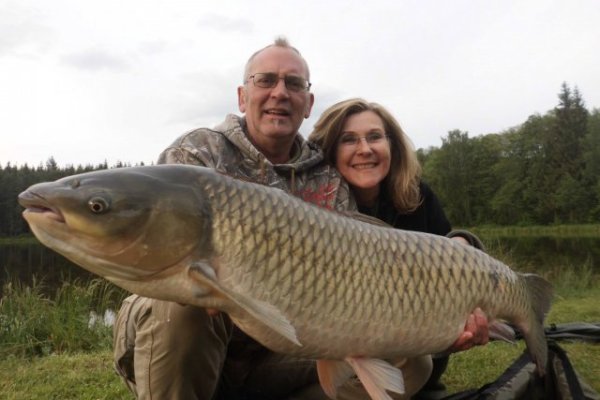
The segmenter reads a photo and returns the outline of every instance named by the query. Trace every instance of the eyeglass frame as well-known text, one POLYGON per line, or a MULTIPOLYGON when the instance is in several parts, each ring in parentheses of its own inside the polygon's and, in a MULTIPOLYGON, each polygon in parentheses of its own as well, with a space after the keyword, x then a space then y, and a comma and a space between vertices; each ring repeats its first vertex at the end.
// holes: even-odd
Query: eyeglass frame
POLYGON ((296 75, 286 75, 282 77, 277 75, 276 73, 270 72, 260 72, 252 75, 247 78, 244 84, 247 84, 251 80, 254 86, 261 88, 267 89, 276 87, 280 80, 284 79, 284 84, 287 89, 293 92, 297 92, 297 93, 305 91, 309 92, 313 84, 306 79, 300 76, 296 75), (265 75, 275 77, 276 75, 277 79, 272 86, 262 86, 258 85, 254 78, 258 75, 265 75), (298 90, 293 89, 288 86, 288 78, 300 79, 305 82, 304 87, 298 90))
POLYGON ((370 146, 375 145, 381 142, 382 143, 386 139, 390 140, 388 139, 392 136, 390 134, 378 132, 371 132, 365 136, 355 135, 347 135, 341 134, 338 139, 338 145, 349 148, 354 148, 358 146, 363 139, 365 143, 370 146), (345 136, 347 138, 350 137, 354 138, 352 143, 342 141, 345 136), (369 136, 372 136, 376 134, 380 134, 383 136, 373 139, 369 140, 369 136))

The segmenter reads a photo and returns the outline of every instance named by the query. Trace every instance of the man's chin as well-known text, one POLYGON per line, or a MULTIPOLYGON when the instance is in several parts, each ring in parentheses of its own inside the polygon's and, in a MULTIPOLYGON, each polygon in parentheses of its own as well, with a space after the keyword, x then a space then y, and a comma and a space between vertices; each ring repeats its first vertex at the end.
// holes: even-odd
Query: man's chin
POLYGON ((266 136, 274 138, 284 138, 292 136, 295 136, 299 129, 295 129, 289 124, 285 124, 281 123, 279 124, 270 124, 269 126, 262 130, 266 136))

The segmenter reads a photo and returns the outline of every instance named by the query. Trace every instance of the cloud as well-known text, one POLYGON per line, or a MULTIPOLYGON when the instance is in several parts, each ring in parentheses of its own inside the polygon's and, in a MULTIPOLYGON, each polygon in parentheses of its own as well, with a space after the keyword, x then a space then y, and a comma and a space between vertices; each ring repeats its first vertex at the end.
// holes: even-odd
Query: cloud
POLYGON ((124 71, 129 69, 129 63, 122 57, 117 56, 101 49, 88 49, 86 50, 61 56, 61 60, 64 64, 72 66, 79 69, 91 71, 107 70, 118 71, 124 71))
POLYGON ((207 28, 227 33, 236 32, 247 34, 250 34, 254 32, 254 24, 250 20, 239 18, 232 18, 220 15, 212 14, 207 14, 198 21, 198 25, 203 28, 207 28))
POLYGON ((314 89, 315 102, 309 118, 305 120, 300 128, 301 134, 306 137, 312 132, 314 125, 318 120, 322 113, 329 107, 338 102, 356 96, 348 96, 342 91, 325 84, 319 84, 317 88, 314 89))
POLYGON ((204 126, 211 126, 222 121, 226 114, 237 112, 237 100, 236 89, 240 79, 238 72, 233 70, 225 71, 214 71, 206 70, 192 73, 186 73, 180 75, 174 98, 178 105, 169 109, 175 110, 166 122, 195 127, 204 126))
POLYGON ((168 46, 165 41, 146 41, 139 44, 138 48, 141 53, 147 55, 155 55, 160 54, 166 51, 168 46))
POLYGON ((19 6, 14 3, 5 3, 0 8, 0 56, 11 55, 15 55, 19 57, 38 57, 40 52, 44 51, 53 43, 54 33, 49 27, 39 22, 42 18, 34 12, 19 6))

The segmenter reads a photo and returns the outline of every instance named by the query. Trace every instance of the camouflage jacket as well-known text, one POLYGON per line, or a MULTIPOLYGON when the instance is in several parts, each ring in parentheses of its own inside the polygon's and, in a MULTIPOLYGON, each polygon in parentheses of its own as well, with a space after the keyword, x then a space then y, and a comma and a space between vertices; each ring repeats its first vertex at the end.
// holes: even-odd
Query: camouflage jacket
POLYGON ((162 152, 158 160, 158 164, 171 164, 176 163, 198 165, 214 168, 218 172, 243 180, 255 182, 282 189, 319 206, 340 211, 357 209, 350 194, 348 186, 336 170, 324 162, 322 153, 317 146, 304 140, 301 136, 297 134, 292 150, 293 154, 288 164, 272 164, 254 146, 248 139, 245 132, 246 127, 245 118, 230 114, 226 117, 225 121, 213 129, 199 128, 181 136, 170 146, 162 152))

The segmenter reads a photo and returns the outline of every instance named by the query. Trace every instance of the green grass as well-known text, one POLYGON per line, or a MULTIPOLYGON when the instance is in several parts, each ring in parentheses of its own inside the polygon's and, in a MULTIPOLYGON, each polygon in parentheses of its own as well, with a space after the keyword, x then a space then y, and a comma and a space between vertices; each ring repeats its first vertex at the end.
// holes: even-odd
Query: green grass
POLYGON ((12 357, 0 361, 0 400, 42 400, 57 399, 97 400, 132 399, 134 398, 117 376, 112 367, 112 353, 107 350, 88 353, 53 355, 28 359, 12 357))
MULTIPOLYGON (((11 356, 0 361, 0 400, 32 399, 134 399, 112 368, 112 354, 109 347, 104 349, 88 353, 63 354, 29 358, 11 356)), ((515 345, 499 342, 494 342, 486 346, 455 354, 451 358, 449 367, 443 379, 451 392, 477 387, 494 380, 522 353, 524 346, 522 342, 515 345)), ((569 298, 559 296, 548 318, 549 323, 557 323, 579 321, 600 322, 600 286, 593 289, 589 289, 569 298)), ((561 342, 561 346, 567 350, 571 360, 580 374, 594 389, 600 392, 600 346, 587 343, 569 343, 561 342)))
POLYGON ((24 285, 14 279, 3 286, 3 296, 0 300, 0 358, 10 356, 27 357, 83 351, 93 351, 108 348, 111 343, 111 329, 101 324, 90 325, 90 313, 94 312, 101 315, 108 309, 113 309, 119 304, 125 293, 103 279, 96 279, 85 283, 81 281, 65 282, 57 289, 52 297, 45 295, 46 289, 43 282, 34 278, 31 286, 24 285))
MULTIPOLYGON (((32 287, 24 287, 12 282, 3 287, 5 295, 0 302, 0 399, 134 399, 112 368, 111 329, 103 326, 88 327, 89 310, 101 311, 107 307, 114 307, 119 304, 123 294, 105 281, 99 279, 88 283, 66 283, 50 298, 42 294, 43 284, 37 283, 32 287)), ((494 380, 522 353, 524 346, 521 341, 517 345, 495 342, 468 351, 452 355, 449 367, 443 379, 451 392, 477 387, 494 380)), ((600 285, 596 276, 589 271, 557 270, 553 272, 560 283, 557 287, 557 296, 546 323, 581 322, 600 322, 600 285)), ((562 343, 578 371, 593 388, 600 392, 600 345, 585 343, 562 343)))
POLYGON ((30 244, 36 244, 40 242, 33 236, 31 235, 19 235, 21 236, 11 237, 0 237, 0 246, 5 245, 9 245, 30 244))
POLYGON ((129 393, 112 369, 112 328, 100 323, 90 324, 90 311, 102 315, 106 309, 117 309, 126 293, 101 278, 86 282, 78 280, 64 282, 50 297, 43 281, 34 278, 32 286, 24 285, 13 278, 3 286, 3 296, 0 301, 0 399, 113 399, 128 398, 129 393))

